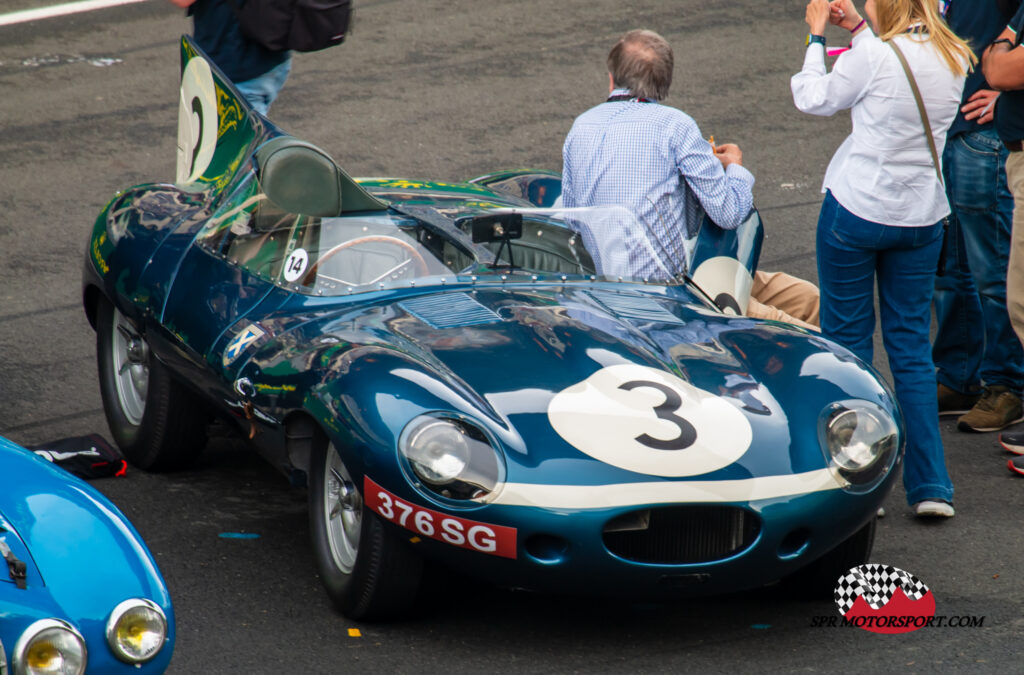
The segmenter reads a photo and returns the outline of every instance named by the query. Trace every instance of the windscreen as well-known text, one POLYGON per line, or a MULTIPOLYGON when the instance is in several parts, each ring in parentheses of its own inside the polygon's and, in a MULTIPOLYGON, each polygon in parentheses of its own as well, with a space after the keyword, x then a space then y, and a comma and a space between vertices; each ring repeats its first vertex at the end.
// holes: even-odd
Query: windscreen
POLYGON ((326 296, 347 295, 404 286, 452 283, 463 277, 552 278, 675 283, 686 269, 689 261, 674 259, 668 250, 690 250, 689 246, 666 246, 647 225, 639 221, 629 209, 617 207, 535 209, 527 208, 506 209, 459 204, 395 205, 387 211, 356 213, 326 219, 284 212, 263 196, 253 181, 230 197, 198 236, 200 245, 276 284, 301 293, 326 296), (518 212, 522 218, 522 233, 512 240, 473 241, 473 222, 480 217, 518 212))

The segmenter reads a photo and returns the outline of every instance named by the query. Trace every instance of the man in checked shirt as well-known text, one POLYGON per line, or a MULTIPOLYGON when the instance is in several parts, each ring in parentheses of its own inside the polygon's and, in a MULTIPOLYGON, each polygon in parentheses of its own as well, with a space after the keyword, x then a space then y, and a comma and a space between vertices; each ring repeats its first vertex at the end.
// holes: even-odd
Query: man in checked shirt
MULTIPOLYGON (((619 205, 629 207, 648 228, 654 245, 676 269, 686 265, 685 239, 696 236, 701 206, 714 223, 724 229, 735 229, 744 221, 752 208, 754 176, 742 166, 742 152, 736 144, 711 145, 702 135, 695 121, 681 110, 659 104, 668 95, 674 63, 673 50, 659 34, 646 30, 631 30, 612 47, 607 60, 609 72, 609 98, 576 118, 563 146, 562 198, 564 207, 619 205)), ((790 322, 816 329, 818 322, 818 292, 814 284, 780 273, 756 273, 747 315, 790 322)), ((630 251, 629 270, 636 278, 646 278, 657 265, 650 259, 649 248, 630 251)))

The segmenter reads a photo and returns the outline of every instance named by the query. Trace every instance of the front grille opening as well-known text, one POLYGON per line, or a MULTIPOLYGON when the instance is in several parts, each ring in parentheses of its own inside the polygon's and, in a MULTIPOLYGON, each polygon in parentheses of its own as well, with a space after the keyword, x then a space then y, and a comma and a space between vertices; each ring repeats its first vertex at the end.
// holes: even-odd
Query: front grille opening
POLYGON ((631 561, 656 564, 689 564, 711 562, 732 556, 753 544, 760 532, 760 519, 753 513, 740 507, 712 505, 684 505, 639 510, 627 513, 610 520, 604 527, 603 540, 606 547, 613 554, 631 561))

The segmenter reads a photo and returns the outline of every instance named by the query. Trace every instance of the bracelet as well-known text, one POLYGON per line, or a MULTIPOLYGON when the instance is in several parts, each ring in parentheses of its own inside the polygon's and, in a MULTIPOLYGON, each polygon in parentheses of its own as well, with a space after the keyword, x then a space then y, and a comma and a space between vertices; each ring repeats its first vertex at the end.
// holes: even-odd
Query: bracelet
POLYGON ((866 21, 866 19, 862 18, 860 22, 852 29, 850 30, 851 34, 856 33, 861 27, 865 25, 866 21))
POLYGON ((807 37, 805 45, 809 47, 810 45, 815 44, 820 44, 824 47, 826 43, 825 37, 821 35, 809 34, 807 37))
POLYGON ((994 47, 999 44, 1004 43, 1008 44, 1010 49, 1014 49, 1014 43, 1009 39, 1005 38, 1001 38, 996 40, 991 43, 990 47, 994 47))

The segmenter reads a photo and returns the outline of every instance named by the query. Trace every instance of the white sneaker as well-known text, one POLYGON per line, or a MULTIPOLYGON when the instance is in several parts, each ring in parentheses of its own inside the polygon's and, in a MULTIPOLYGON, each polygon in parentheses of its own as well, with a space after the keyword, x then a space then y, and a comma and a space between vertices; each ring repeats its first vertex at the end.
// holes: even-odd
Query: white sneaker
POLYGON ((953 505, 947 502, 939 500, 924 500, 914 505, 915 514, 920 517, 952 517, 956 514, 953 505))

